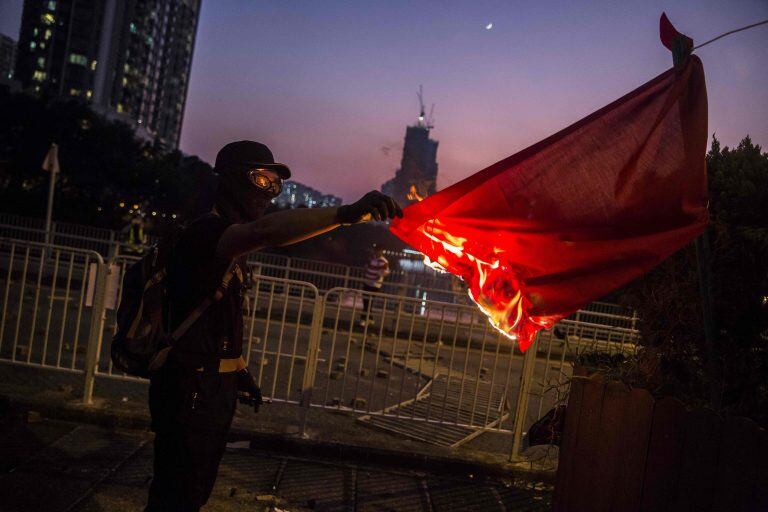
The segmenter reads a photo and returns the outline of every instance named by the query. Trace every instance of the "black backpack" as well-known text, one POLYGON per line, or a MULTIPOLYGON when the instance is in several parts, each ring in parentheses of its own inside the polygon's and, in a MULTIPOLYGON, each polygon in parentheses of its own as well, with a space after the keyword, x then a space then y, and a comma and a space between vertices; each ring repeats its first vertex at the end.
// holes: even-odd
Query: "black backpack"
POLYGON ((221 284, 214 294, 206 299, 192 311, 189 315, 172 333, 168 333, 164 321, 164 310, 167 305, 167 266, 171 258, 172 252, 184 229, 178 229, 150 249, 141 259, 130 266, 123 277, 121 296, 116 318, 116 327, 111 346, 111 358, 115 368, 133 376, 146 377, 163 365, 173 344, 180 339, 210 305, 221 298, 236 270, 234 261, 226 271, 221 284))

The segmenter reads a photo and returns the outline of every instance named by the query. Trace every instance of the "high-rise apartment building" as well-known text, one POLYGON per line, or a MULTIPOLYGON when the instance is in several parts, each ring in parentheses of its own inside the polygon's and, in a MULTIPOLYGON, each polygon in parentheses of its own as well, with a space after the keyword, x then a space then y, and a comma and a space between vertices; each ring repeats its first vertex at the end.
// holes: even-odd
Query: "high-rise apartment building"
POLYGON ((0 79, 10 80, 13 76, 16 56, 16 41, 6 35, 0 34, 0 79))
POLYGON ((47 97, 76 96, 88 102, 99 112, 132 123, 140 136, 158 141, 170 149, 178 148, 201 0, 26 0, 24 4, 16 70, 17 78, 25 89, 47 97))

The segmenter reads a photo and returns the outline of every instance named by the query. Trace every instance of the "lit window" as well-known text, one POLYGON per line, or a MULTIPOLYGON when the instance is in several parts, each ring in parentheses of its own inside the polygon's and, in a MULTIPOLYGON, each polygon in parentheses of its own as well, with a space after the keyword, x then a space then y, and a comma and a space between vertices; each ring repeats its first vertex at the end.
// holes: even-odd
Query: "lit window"
POLYGON ((33 37, 36 37, 39 33, 39 31, 37 27, 36 27, 34 28, 33 29, 33 37))
POLYGON ((41 82, 45 81, 47 75, 45 72, 39 71, 35 71, 33 74, 32 79, 36 81, 41 82))
POLYGON ((124 111, 123 106, 121 103, 118 103, 116 109, 118 113, 122 113, 124 111))
POLYGON ((45 41, 46 40, 50 39, 52 35, 52 31, 50 29, 46 29, 44 36, 45 41))
POLYGON ((74 53, 69 54, 69 62, 73 64, 80 65, 85 67, 88 63, 88 60, 86 56, 74 53))
POLYGON ((122 79, 122 85, 125 86, 127 85, 127 79, 128 78, 124 77, 122 79))
POLYGON ((87 90, 86 92, 86 96, 89 100, 92 96, 93 92, 91 90, 87 90))
POLYGON ((31 41, 30 44, 30 50, 35 50, 37 46, 37 43, 35 41, 31 41))
POLYGON ((97 64, 97 60, 93 60, 91 63, 91 70, 96 70, 97 64))
POLYGON ((39 46, 41 50, 46 48, 46 44, 45 42, 41 42, 39 46))
POLYGON ((45 58, 43 57, 38 57, 37 60, 37 67, 41 69, 45 68, 45 58))
POLYGON ((48 3, 48 10, 55 11, 57 2, 54 0, 50 0, 48 3))
POLYGON ((41 20, 44 24, 48 25, 52 25, 55 23, 55 19, 54 15, 50 13, 46 13, 41 16, 41 20))
POLYGON ((79 96, 81 91, 78 89, 71 88, 69 92, 70 95, 73 96, 79 96))
POLYGON ((131 33, 136 33, 137 30, 136 27, 135 23, 130 23, 129 28, 131 33))

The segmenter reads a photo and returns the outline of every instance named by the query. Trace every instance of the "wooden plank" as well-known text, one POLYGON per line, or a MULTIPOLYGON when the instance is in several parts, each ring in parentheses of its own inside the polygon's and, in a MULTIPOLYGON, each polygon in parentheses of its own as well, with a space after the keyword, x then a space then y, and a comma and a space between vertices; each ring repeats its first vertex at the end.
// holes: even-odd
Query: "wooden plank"
POLYGON ((713 506, 714 511, 733 512, 747 510, 748 496, 752 489, 752 484, 757 474, 758 464, 756 447, 759 440, 760 429, 754 421, 741 417, 729 417, 724 422, 721 438, 713 506))
POLYGON ((718 459, 714 505, 713 510, 729 512, 733 511, 746 510, 746 505, 749 499, 748 495, 752 490, 752 483, 757 475, 757 452, 755 448, 759 440, 760 429, 755 422, 747 418, 735 417, 726 418, 723 427, 723 435, 720 444, 720 455, 718 459))
POLYGON ((756 478, 753 480, 752 489, 748 496, 749 502, 746 509, 752 512, 763 512, 768 510, 768 431, 761 429, 755 446, 758 462, 758 468, 756 474, 756 478))
POLYGON ((635 511, 640 509, 642 490, 653 416, 655 400, 646 389, 632 389, 622 409, 622 451, 624 462, 620 461, 617 471, 619 477, 614 490, 610 510, 635 511))
POLYGON ((688 510, 698 512, 710 511, 713 503, 717 462, 722 429, 722 420, 714 411, 707 409, 699 409, 688 412, 685 419, 685 435, 674 511, 684 511, 688 510))
POLYGON ((587 483, 591 497, 590 501, 591 509, 595 512, 610 511, 613 495, 617 492, 620 467, 624 464, 633 463, 623 454, 624 420, 625 410, 630 398, 629 390, 622 382, 609 382, 605 387, 600 416, 599 428, 595 433, 597 440, 596 448, 593 457, 587 464, 594 467, 592 481, 587 483))
POLYGON ((671 504, 676 496, 676 492, 683 444, 685 408, 679 400, 672 398, 665 398, 656 402, 654 409, 644 476, 640 509, 643 512, 664 512, 671 509, 671 504))
POLYGON ((562 440, 559 452, 559 460, 556 478, 555 493, 553 501, 553 510, 558 512, 567 510, 568 493, 570 477, 574 472, 575 462, 574 451, 579 430, 579 422, 583 393, 583 388, 586 378, 574 377, 571 382, 562 440))
POLYGON ((574 450, 575 465, 569 478, 567 508, 568 512, 588 511, 593 512, 592 502, 595 492, 595 471, 594 458, 597 450, 602 404, 605 386, 601 376, 597 375, 589 379, 584 383, 578 433, 574 450))

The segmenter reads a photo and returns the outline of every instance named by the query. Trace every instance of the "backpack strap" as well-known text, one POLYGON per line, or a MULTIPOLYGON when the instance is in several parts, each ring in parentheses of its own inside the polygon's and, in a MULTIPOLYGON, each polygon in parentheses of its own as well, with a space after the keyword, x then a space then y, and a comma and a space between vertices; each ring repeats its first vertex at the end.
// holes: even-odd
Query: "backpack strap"
POLYGON ((228 287, 230 282, 236 274, 239 269, 239 267, 234 259, 228 267, 225 273, 221 283, 212 296, 206 297, 188 316, 173 332, 170 337, 172 343, 178 341, 199 318, 212 303, 216 302, 222 298, 228 287))
POLYGON ((163 366, 171 349, 178 340, 183 336, 208 308, 212 304, 222 298, 230 282, 239 270, 239 266, 234 259, 228 267, 220 285, 212 295, 205 298, 198 306, 194 308, 182 323, 171 333, 169 346, 163 348, 154 355, 149 364, 149 370, 152 371, 156 370, 163 366))

